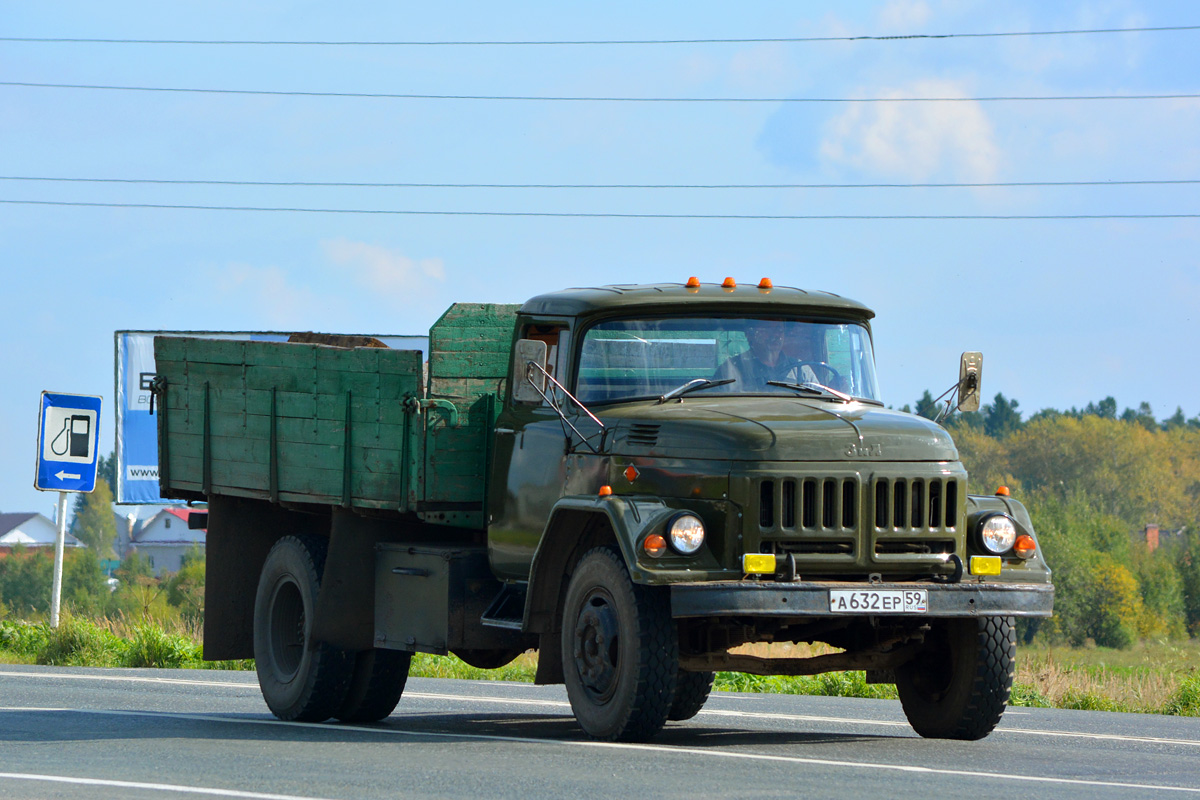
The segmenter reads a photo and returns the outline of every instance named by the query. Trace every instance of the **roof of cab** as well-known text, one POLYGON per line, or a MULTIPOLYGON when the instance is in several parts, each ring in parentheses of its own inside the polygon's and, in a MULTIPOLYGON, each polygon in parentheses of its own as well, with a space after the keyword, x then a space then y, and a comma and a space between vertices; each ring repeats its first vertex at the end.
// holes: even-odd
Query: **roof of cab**
POLYGON ((731 311, 781 312, 785 309, 810 312, 835 311, 862 319, 871 319, 875 313, 863 304, 831 293, 778 286, 761 286, 751 283, 729 288, 722 284, 706 283, 691 286, 680 283, 617 285, 588 288, 575 288, 543 294, 526 301, 520 309, 521 313, 560 316, 576 316, 586 313, 622 312, 634 310, 677 309, 681 305, 695 305, 710 313, 725 306, 731 311))

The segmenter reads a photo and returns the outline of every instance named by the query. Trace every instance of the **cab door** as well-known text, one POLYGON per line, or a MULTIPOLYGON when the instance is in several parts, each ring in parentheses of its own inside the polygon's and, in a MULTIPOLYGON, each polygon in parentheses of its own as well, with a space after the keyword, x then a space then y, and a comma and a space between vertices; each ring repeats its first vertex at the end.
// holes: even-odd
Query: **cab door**
POLYGON ((532 561, 551 509, 562 495, 566 477, 566 457, 569 440, 560 416, 546 399, 555 389, 536 368, 532 372, 533 384, 526 377, 526 361, 539 362, 556 379, 565 380, 570 346, 570 327, 565 320, 524 320, 519 328, 504 406, 497 418, 491 472, 488 518, 488 548, 492 569, 501 579, 528 580, 532 561))

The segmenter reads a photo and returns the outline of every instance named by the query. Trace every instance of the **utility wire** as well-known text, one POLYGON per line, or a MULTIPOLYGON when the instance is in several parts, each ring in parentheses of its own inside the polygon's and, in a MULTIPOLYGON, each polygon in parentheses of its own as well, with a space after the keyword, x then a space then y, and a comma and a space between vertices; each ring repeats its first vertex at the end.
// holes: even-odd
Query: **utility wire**
POLYGON ((356 209, 286 207, 266 207, 160 204, 81 202, 0 199, 0 204, 74 207, 261 212, 385 215, 498 217, 645 219, 760 220, 1037 220, 1131 220, 1200 219, 1200 214, 1132 214, 1016 215, 778 215, 752 214, 687 214, 493 211, 356 209))
POLYGON ((0 42, 94 44, 298 46, 417 46, 426 47, 449 46, 570 46, 646 45, 746 44, 921 40, 938 40, 962 38, 1038 37, 1049 36, 1127 33, 1176 32, 1200 30, 1200 25, 1122 28, 1067 29, 1061 30, 928 34, 838 36, 747 38, 603 40, 499 40, 469 41, 461 40, 431 41, 427 40, 379 41, 297 40, 293 41, 257 40, 134 39, 114 38, 35 37, 0 37, 0 42))
POLYGON ((421 100, 496 101, 569 102, 690 103, 802 103, 825 104, 938 102, 1003 102, 1143 100, 1198 99, 1200 95, 1187 93, 1134 95, 1128 94, 1096 95, 951 97, 875 97, 853 98, 815 97, 634 97, 598 96, 476 95, 296 91, 133 86, 47 83, 0 81, 0 86, 36 88, 148 92, 220 94, 236 95, 324 97, 421 100))
POLYGON ((883 183, 861 184, 827 183, 701 184, 649 184, 485 183, 361 182, 329 181, 279 181, 112 178, 35 176, 0 176, 0 181, 87 183, 153 185, 353 188, 518 189, 654 189, 682 190, 867 189, 955 188, 997 188, 1188 185, 1200 184, 1200 179, 1169 179, 991 182, 942 183, 883 183))

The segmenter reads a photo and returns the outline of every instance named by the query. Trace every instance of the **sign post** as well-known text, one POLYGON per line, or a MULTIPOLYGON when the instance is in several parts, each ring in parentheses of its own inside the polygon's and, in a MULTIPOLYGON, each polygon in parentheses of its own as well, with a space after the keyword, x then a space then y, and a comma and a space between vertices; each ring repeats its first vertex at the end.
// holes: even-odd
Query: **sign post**
POLYGON ((57 510, 57 530, 51 604, 51 626, 57 628, 59 621, 66 526, 66 497, 68 492, 90 492, 95 489, 97 466, 101 398, 96 396, 74 395, 43 391, 40 405, 38 444, 34 487, 40 491, 59 491, 57 510))

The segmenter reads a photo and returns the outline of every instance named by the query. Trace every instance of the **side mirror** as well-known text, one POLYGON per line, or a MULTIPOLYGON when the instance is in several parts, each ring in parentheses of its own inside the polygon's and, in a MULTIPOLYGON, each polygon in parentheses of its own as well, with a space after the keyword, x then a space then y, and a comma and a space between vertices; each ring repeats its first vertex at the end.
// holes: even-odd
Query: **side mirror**
POLYGON ((960 372, 958 386, 958 411, 977 412, 980 406, 982 365, 982 352, 963 352, 960 359, 960 372))
POLYGON ((548 349, 545 341, 522 339, 516 342, 514 350, 513 373, 511 377, 512 395, 515 402, 532 403, 540 403, 543 399, 542 394, 545 390, 545 375, 548 349), (529 368, 530 363, 538 365, 543 371, 529 368))

